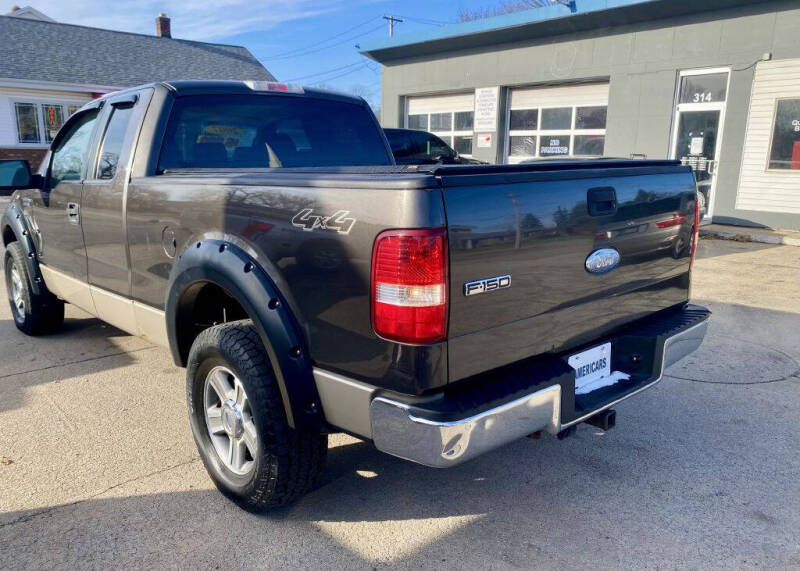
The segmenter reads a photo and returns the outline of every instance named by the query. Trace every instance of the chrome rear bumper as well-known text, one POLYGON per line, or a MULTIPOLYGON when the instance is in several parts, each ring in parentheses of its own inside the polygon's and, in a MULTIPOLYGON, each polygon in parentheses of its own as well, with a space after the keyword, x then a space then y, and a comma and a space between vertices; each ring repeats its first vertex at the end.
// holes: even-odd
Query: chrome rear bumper
POLYGON ((619 399, 609 402, 585 415, 564 424, 561 420, 561 386, 556 384, 470 417, 448 422, 435 422, 415 416, 407 404, 382 396, 372 399, 370 406, 371 431, 374 444, 380 451, 432 467, 452 467, 521 437, 543 430, 555 434, 596 414, 656 384, 662 377, 665 368, 691 353, 701 345, 708 326, 708 319, 664 339, 660 372, 654 380, 619 399))

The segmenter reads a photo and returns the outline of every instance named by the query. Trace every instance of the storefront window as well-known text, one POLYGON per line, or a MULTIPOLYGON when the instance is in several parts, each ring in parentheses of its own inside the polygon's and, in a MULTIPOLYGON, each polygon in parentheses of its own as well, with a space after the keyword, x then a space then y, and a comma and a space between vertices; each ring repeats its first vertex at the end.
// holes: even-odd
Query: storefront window
POLYGON ((35 104, 27 103, 15 103, 15 109, 17 122, 18 138, 18 143, 40 143, 38 118, 35 104))
POLYGON ((769 160, 768 169, 793 170, 800 171, 800 98, 778 100, 776 110, 769 160))
POLYGON ((45 137, 45 142, 50 143, 55 137, 64 122, 63 111, 63 107, 60 105, 42 105, 42 109, 45 129, 44 131, 45 137))
POLYGON ((18 143, 47 144, 51 143, 67 118, 80 109, 80 105, 67 105, 47 103, 43 104, 27 102, 18 102, 14 104, 17 122, 18 143))

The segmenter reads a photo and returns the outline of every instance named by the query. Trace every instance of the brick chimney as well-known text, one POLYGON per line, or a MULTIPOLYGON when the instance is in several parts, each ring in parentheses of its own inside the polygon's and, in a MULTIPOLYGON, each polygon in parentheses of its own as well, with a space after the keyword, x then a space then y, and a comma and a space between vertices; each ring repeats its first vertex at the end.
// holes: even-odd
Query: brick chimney
POLYGON ((156 35, 160 37, 171 38, 171 31, 170 18, 166 16, 166 14, 162 12, 157 17, 155 20, 156 24, 156 35))

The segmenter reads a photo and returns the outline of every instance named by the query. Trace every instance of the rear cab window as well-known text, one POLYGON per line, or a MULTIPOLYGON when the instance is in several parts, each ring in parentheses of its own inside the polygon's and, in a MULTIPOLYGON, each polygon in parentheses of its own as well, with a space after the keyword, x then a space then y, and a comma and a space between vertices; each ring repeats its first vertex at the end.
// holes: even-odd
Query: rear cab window
POLYGON ((276 95, 195 95, 176 98, 167 126, 159 160, 158 171, 181 169, 226 168, 279 168, 333 166, 376 166, 393 164, 380 130, 370 113, 361 105, 331 99, 276 95))

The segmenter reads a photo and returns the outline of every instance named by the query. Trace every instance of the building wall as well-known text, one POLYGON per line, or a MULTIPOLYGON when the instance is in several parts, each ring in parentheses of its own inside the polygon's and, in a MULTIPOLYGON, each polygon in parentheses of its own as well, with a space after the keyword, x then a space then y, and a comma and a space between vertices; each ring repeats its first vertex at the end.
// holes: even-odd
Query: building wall
POLYGON ((86 93, 5 87, 0 84, 0 159, 22 159, 29 160, 33 169, 37 169, 41 160, 46 152, 48 145, 44 144, 19 143, 16 122, 14 103, 19 102, 45 104, 82 105, 91 100, 91 93, 86 93))
MULTIPOLYGON (((781 228, 800 228, 800 221, 795 214, 736 209, 736 197, 755 63, 766 52, 771 52, 776 60, 800 57, 800 2, 776 0, 731 9, 549 38, 539 38, 523 43, 490 46, 477 50, 441 53, 438 57, 387 62, 383 71, 383 119, 385 126, 398 126, 402 118, 403 96, 461 91, 490 86, 544 85, 595 80, 610 81, 610 90, 605 155, 626 157, 634 153, 656 158, 669 157, 677 78, 680 70, 726 66, 732 68, 728 94, 715 200, 714 220, 766 225, 781 228)), ((501 123, 489 157, 495 160, 501 157, 499 145, 503 143, 501 123)))

